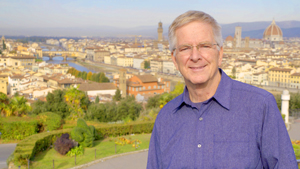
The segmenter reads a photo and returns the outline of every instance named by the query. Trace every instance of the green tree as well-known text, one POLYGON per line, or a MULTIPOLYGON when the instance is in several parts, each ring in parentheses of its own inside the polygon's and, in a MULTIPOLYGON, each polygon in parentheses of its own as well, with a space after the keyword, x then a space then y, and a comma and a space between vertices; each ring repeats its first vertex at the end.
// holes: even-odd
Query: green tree
POLYGON ((97 96, 95 100, 95 103, 99 103, 99 96, 97 96))
POLYGON ((234 79, 236 78, 236 68, 235 65, 232 69, 233 80, 234 79))
POLYGON ((145 61, 144 64, 144 69, 150 69, 150 61, 145 61))
POLYGON ((170 93, 172 94, 176 96, 177 96, 183 93, 185 85, 183 83, 179 82, 177 82, 177 85, 176 83, 174 90, 170 93))
POLYGON ((81 102, 86 100, 85 98, 86 96, 84 92, 79 90, 76 88, 72 87, 67 90, 65 96, 64 96, 69 107, 70 113, 71 111, 70 118, 74 120, 79 118, 83 118, 85 114, 84 112, 84 108, 88 108, 87 107, 86 103, 83 103, 81 102))
POLYGON ((6 48, 6 45, 3 39, 3 50, 7 49, 6 48))
POLYGON ((159 99, 160 99, 160 95, 156 95, 152 97, 151 97, 148 99, 146 107, 147 109, 156 108, 160 106, 159 99))
POLYGON ((0 112, 2 116, 6 115, 5 110, 9 103, 9 99, 6 94, 5 94, 1 92, 0 93, 0 112))
POLYGON ((31 108, 27 103, 26 105, 27 100, 22 96, 16 96, 14 97, 13 97, 10 101, 9 105, 6 110, 7 112, 7 116, 9 116, 13 114, 13 115, 18 116, 22 116, 27 114, 31 109, 31 108))
POLYGON ((71 137, 81 145, 84 147, 91 147, 93 146, 93 142, 95 139, 95 127, 91 125, 89 127, 83 119, 78 119, 77 122, 77 126, 73 128, 73 130, 71 132, 71 137))
POLYGON ((90 71, 87 75, 87 80, 91 80, 93 73, 91 72, 90 71))
POLYGON ((116 101, 120 101, 121 99, 121 93, 119 88, 117 88, 117 89, 114 96, 113 95, 113 100, 116 101))
POLYGON ((87 72, 83 71, 82 75, 82 79, 86 80, 87 78, 87 72))

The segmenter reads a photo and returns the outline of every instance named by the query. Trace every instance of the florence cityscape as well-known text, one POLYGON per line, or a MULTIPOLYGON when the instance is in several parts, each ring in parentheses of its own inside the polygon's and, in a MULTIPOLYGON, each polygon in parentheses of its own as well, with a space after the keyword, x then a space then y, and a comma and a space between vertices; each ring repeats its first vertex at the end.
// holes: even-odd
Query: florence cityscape
POLYGON ((277 1, 244 1, 231 0, 228 4, 220 1, 204 2, 193 0, 184 1, 180 0, 170 1, 113 0, 109 2, 85 1, 39 1, 35 0, 21 1, 12 1, 0 0, 0 106, 1 110, 0 121, 0 168, 72 168, 76 167, 87 168, 146 168, 148 149, 152 130, 156 117, 161 109, 170 101, 181 94, 185 87, 184 78, 173 62, 168 39, 168 28, 175 17, 189 10, 202 10, 213 16, 222 27, 223 55, 221 69, 232 79, 264 89, 273 94, 280 110, 291 140, 298 163, 300 159, 300 23, 300 2, 292 0, 288 3, 277 1), (287 94, 289 100, 283 100, 287 94), (288 106, 284 111, 283 104, 288 106))

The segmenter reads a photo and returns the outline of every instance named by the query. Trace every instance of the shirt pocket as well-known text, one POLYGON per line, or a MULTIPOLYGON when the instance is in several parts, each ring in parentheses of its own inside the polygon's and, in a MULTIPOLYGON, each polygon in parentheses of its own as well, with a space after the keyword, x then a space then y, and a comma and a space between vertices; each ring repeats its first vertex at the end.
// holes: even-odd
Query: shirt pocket
POLYGON ((214 168, 218 168, 226 169, 224 168, 237 169, 246 168, 247 164, 249 164, 249 134, 245 133, 233 133, 229 134, 225 132, 223 133, 214 135, 213 146, 213 162, 214 168))

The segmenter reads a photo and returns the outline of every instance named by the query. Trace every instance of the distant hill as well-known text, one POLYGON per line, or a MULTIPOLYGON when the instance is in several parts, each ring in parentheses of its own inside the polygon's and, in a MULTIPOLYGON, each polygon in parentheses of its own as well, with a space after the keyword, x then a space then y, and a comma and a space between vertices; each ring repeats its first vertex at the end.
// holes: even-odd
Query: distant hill
MULTIPOLYGON (((265 29, 259 29, 261 30, 246 31, 242 32, 242 38, 248 37, 256 39, 262 39, 263 37, 263 33, 265 29)), ((300 27, 295 27, 297 28, 289 28, 281 29, 283 33, 283 37, 300 37, 300 27)), ((234 33, 229 34, 233 37, 234 35, 234 33)), ((224 38, 225 39, 228 35, 227 36, 223 36, 224 38)))
MULTIPOLYGON (((100 26, 78 27, 70 27, 40 28, 15 28, 0 27, 0 36, 5 35, 5 36, 9 35, 16 36, 20 35, 27 36, 64 36, 73 37, 86 36, 90 36, 109 37, 107 36, 116 37, 128 37, 136 35, 141 35, 144 37, 149 37, 157 39, 157 25, 145 26, 136 27, 130 28, 121 28, 106 26, 100 26)), ((229 35, 233 36, 235 31, 236 26, 242 26, 242 37, 250 36, 250 38, 262 38, 263 33, 266 28, 270 25, 272 21, 263 21, 261 22, 240 22, 228 24, 221 24, 222 30, 223 38, 225 38, 229 35)), ((284 21, 275 23, 282 29, 284 37, 300 37, 300 21, 284 21)), ((163 35, 167 38, 169 24, 163 24, 163 35)))

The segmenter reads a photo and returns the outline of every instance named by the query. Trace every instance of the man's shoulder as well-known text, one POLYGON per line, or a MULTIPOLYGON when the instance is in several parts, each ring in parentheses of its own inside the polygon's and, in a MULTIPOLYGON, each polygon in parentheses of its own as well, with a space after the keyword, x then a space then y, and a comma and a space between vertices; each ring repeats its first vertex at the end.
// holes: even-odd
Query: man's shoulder
POLYGON ((242 93, 249 95, 254 95, 262 97, 267 97, 273 94, 271 94, 271 93, 265 90, 255 86, 238 81, 234 80, 232 80, 232 92, 235 93, 235 92, 242 93))

